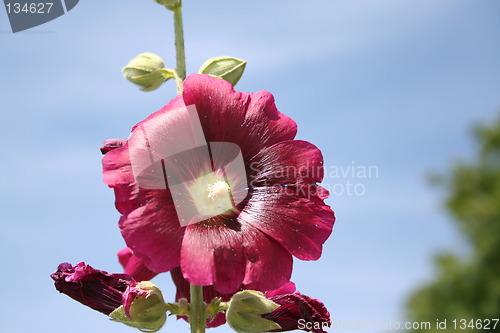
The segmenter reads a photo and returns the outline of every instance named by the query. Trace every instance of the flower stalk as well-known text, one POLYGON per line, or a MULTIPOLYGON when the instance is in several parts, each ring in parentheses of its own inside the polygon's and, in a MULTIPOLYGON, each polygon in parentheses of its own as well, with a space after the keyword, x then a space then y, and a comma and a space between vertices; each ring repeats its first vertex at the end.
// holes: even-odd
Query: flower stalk
POLYGON ((204 287, 190 284, 190 305, 189 320, 191 328, 191 333, 205 333, 206 319, 205 310, 206 306, 203 299, 203 288, 204 287))
MULTIPOLYGON (((177 85, 177 90, 178 94, 182 94, 183 88, 183 82, 186 77, 186 65, 183 28, 182 11, 182 0, 173 10, 176 56, 176 73, 175 77, 177 85)), ((190 284, 190 305, 189 316, 191 331, 191 333, 205 333, 206 327, 206 317, 205 310, 206 306, 203 299, 203 288, 204 287, 190 284)))
POLYGON ((174 22, 175 41, 176 55, 176 74, 175 79, 176 79, 178 95, 182 93, 183 81, 186 77, 186 62, 185 57, 184 36, 183 31, 182 8, 182 2, 173 10, 174 22))

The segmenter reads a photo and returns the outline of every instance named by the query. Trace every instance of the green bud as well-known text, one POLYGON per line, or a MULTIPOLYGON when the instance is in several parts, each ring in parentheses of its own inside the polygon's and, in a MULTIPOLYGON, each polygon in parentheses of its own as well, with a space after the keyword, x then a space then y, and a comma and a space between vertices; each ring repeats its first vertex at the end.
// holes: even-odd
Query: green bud
POLYGON ((182 1, 180 0, 154 0, 158 3, 165 6, 168 9, 173 11, 174 10, 182 6, 182 1))
POLYGON ((236 293, 230 300, 228 309, 226 313, 226 319, 231 328, 237 332, 242 333, 255 333, 269 331, 282 328, 281 326, 274 322, 263 318, 260 315, 269 313, 279 307, 279 305, 268 299, 261 292, 250 290, 246 290, 236 293))
POLYGON ((109 316, 115 321, 120 322, 129 326, 137 328, 142 331, 155 332, 162 328, 166 321, 166 314, 167 308, 160 290, 156 285, 148 281, 143 281, 136 285, 131 292, 133 300, 129 305, 128 314, 125 308, 128 304, 122 305, 113 311, 109 316))
POLYGON ((234 86, 235 86, 242 76, 246 66, 247 62, 243 60, 231 57, 215 57, 206 61, 201 67, 199 71, 200 74, 208 74, 215 77, 224 79, 229 82, 234 86))
POLYGON ((175 76, 174 70, 165 68, 163 60, 158 56, 152 53, 142 53, 131 60, 122 70, 125 78, 131 82, 141 87, 143 91, 152 91, 160 87, 167 80, 175 76))

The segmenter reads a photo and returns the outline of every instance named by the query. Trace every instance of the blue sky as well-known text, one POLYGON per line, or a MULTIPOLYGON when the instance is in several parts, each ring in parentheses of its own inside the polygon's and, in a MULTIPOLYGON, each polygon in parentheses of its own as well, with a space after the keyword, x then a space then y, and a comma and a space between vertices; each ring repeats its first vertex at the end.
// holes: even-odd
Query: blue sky
MULTIPOLYGON (((184 11, 188 73, 196 72, 205 59, 219 55, 230 55, 248 60, 247 71, 236 89, 251 92, 267 90, 274 94, 279 109, 296 120, 299 126, 298 138, 310 141, 322 149, 327 168, 375 166, 379 172, 371 177, 328 177, 324 183, 339 190, 349 182, 365 190, 363 196, 338 192, 327 201, 337 213, 338 222, 318 262, 295 262, 294 280, 303 293, 322 299, 338 321, 363 321, 370 318, 379 322, 403 320, 403 304, 410 291, 433 275, 431 255, 446 248, 461 251, 466 247, 441 207, 443 193, 429 186, 426 178, 430 171, 447 171, 457 158, 473 156, 474 146, 469 129, 474 124, 493 120, 500 106, 500 2, 493 0, 420 0, 254 1, 185 1, 184 11)), ((99 147, 105 138, 127 137, 132 126, 176 96, 173 82, 152 93, 143 93, 122 78, 120 70, 134 55, 147 51, 161 55, 169 66, 174 67, 173 29, 171 15, 151 0, 110 2, 89 0, 80 2, 71 12, 42 26, 12 35, 5 11, 0 10, 0 85, 0 141, 2 178, 0 247, 2 295, 0 317, 4 331, 49 332, 59 331, 86 332, 133 332, 130 328, 112 322, 55 291, 49 277, 59 262, 83 260, 106 271, 120 271, 115 254, 124 245, 117 227, 118 214, 113 207, 113 192, 102 183, 99 147)), ((175 292, 167 274, 155 279, 169 300, 175 292)), ((163 331, 188 331, 187 324, 170 319, 163 331)), ((383 328, 372 326, 360 331, 368 333, 387 332, 383 328)), ((212 332, 230 332, 226 325, 212 332)))

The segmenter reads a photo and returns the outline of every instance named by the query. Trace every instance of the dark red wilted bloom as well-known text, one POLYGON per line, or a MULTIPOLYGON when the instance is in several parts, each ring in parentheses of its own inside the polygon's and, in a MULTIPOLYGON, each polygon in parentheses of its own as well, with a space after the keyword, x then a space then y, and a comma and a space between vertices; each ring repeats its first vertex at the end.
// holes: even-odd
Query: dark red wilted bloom
POLYGON ((123 295, 129 286, 134 286, 137 284, 133 278, 125 274, 110 274, 106 272, 92 268, 90 265, 86 265, 83 261, 74 266, 68 263, 63 263, 59 265, 57 271, 50 276, 55 282, 55 286, 58 291, 91 308, 104 314, 108 315, 122 305, 122 301, 123 295))
POLYGON ((323 159, 320 150, 310 143, 294 139, 297 131, 297 123, 277 110, 272 94, 264 91, 253 93, 236 92, 228 82, 206 75, 191 75, 184 82, 183 94, 134 127, 129 141, 107 141, 103 150, 103 178, 105 183, 114 189, 117 209, 122 215, 118 225, 127 244, 151 272, 161 273, 179 267, 185 279, 194 285, 211 286, 219 293, 230 294, 242 288, 265 291, 277 288, 289 281, 292 269, 292 255, 303 260, 318 260, 322 251, 322 245, 330 235, 335 220, 333 212, 324 202, 330 193, 316 184, 323 180, 323 159), (164 144, 165 136, 189 121, 193 117, 176 111, 195 106, 204 141, 213 163, 204 164, 196 159, 196 154, 187 155, 177 154, 175 158, 161 160, 161 167, 178 172, 179 179, 188 181, 176 183, 177 189, 165 185, 169 175, 161 183, 139 185, 143 175, 150 180, 148 172, 154 173, 160 165, 158 158, 148 153, 151 146, 162 143, 169 148, 182 150, 183 139, 190 138, 190 133, 180 132, 184 138, 164 144), (180 186, 185 186, 183 193, 191 193, 191 198, 183 196, 181 204, 196 208, 202 217, 221 207, 227 207, 229 195, 237 195, 246 190, 241 202, 236 203, 222 214, 214 215, 198 223, 182 224, 177 211, 178 201, 174 202, 180 186), (231 168, 224 169, 237 153, 221 143, 228 143, 238 147, 246 176, 244 180, 237 178, 231 168), (144 172, 137 178, 132 161, 136 156, 150 157, 154 164, 140 169, 144 172), (212 178, 205 183, 199 181, 205 174, 207 167, 211 168, 212 178))
POLYGON ((283 328, 279 330, 273 330, 276 332, 289 331, 298 329, 316 333, 325 333, 324 328, 331 325, 329 312, 321 301, 302 294, 296 291, 295 286, 291 281, 280 288, 266 293, 265 294, 267 298, 281 306, 268 314, 262 315, 263 318, 274 321, 283 328))

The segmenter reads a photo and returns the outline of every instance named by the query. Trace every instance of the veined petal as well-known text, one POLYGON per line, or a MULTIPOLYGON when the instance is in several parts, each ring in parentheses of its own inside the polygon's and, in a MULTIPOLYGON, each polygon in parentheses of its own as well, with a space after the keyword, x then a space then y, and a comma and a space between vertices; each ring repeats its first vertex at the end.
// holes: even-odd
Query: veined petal
POLYGON ((247 223, 262 231, 277 241, 296 257, 302 260, 316 260, 320 257, 322 250, 322 245, 331 234, 335 218, 333 212, 317 197, 315 185, 305 185, 293 187, 268 187, 256 188, 247 204, 238 217, 242 224, 247 223))
POLYGON ((280 142, 268 147, 264 148, 248 162, 250 174, 250 187, 284 185, 289 185, 321 182, 324 176, 323 165, 323 158, 319 149, 308 141, 292 140, 280 142))

